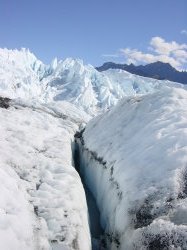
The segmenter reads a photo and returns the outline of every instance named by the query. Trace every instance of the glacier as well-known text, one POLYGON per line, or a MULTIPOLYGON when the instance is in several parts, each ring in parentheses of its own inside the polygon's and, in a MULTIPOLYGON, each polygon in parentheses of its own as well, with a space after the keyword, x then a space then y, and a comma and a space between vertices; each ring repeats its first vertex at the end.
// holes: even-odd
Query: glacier
POLYGON ((64 100, 72 103, 93 116, 104 111, 117 104, 118 100, 126 96, 133 95, 139 95, 153 92, 159 89, 164 85, 175 86, 183 88, 182 84, 173 83, 168 81, 161 81, 149 78, 140 77, 121 70, 109 70, 105 72, 99 72, 91 65, 84 65, 83 60, 69 58, 59 61, 55 58, 50 65, 45 65, 32 54, 28 49, 16 50, 0 49, 0 95, 12 98, 33 99, 45 103, 49 103, 54 101, 59 102, 64 100))
POLYGON ((186 156, 187 140, 186 122, 187 95, 186 88, 183 84, 137 76, 121 70, 108 70, 104 72, 99 72, 91 65, 85 65, 82 60, 69 58, 62 60, 54 59, 50 65, 46 65, 27 49, 16 50, 0 49, 0 137, 1 141, 0 148, 0 184, 1 188, 0 209, 0 249, 7 250, 78 250, 119 249, 123 250, 140 249, 187 249, 186 241, 187 237, 186 206, 186 156), (88 191, 84 189, 82 182, 88 187, 96 201, 100 213, 103 242, 94 242, 90 233, 90 225, 86 196, 88 191), (78 148, 80 162, 78 174, 75 166, 74 149, 78 148))

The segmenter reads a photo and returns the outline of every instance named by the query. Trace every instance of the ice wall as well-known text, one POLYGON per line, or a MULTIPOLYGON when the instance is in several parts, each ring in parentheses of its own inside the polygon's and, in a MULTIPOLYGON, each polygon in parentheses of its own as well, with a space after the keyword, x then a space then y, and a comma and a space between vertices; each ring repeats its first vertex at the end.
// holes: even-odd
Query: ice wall
POLYGON ((85 130, 77 136, 82 153, 82 168, 85 178, 97 201, 100 211, 102 220, 101 222, 105 231, 108 248, 114 250, 119 249, 123 250, 142 249, 187 249, 187 223, 186 219, 187 211, 187 194, 186 181, 187 171, 186 165, 187 159, 187 115, 186 111, 187 103, 187 93, 185 90, 166 87, 165 89, 156 93, 150 95, 133 98, 128 98, 123 100, 115 107, 103 115, 99 116, 88 123, 85 130))

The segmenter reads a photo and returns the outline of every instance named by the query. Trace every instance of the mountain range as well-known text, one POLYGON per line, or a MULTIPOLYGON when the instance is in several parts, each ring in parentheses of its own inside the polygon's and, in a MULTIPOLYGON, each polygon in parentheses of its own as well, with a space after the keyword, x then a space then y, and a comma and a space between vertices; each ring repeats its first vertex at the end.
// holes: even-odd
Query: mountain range
POLYGON ((183 84, 187 84, 187 72, 185 71, 179 71, 177 70, 168 63, 164 63, 159 61, 145 65, 141 65, 137 66, 133 64, 127 65, 129 64, 119 64, 112 62, 108 62, 104 63, 101 67, 96 67, 96 69, 101 72, 110 69, 121 69, 131 73, 134 74, 141 76, 152 78, 160 80, 168 80, 181 83, 183 84))

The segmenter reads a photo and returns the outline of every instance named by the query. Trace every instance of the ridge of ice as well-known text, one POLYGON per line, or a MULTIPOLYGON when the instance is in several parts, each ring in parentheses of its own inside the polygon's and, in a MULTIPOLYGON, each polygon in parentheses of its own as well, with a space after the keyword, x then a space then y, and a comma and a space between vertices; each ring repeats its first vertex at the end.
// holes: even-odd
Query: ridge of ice
MULTIPOLYGON (((36 58, 33 53, 26 49, 16 50, 0 49, 0 95, 7 96, 11 98, 15 98, 20 97, 26 99, 36 99, 42 102, 60 101, 65 100, 73 103, 80 108, 91 114, 106 110, 110 107, 115 105, 122 97, 132 95, 139 95, 153 92, 159 89, 164 85, 177 85, 167 81, 161 81, 153 79, 137 76, 121 70, 109 70, 105 72, 99 72, 91 65, 85 65, 81 59, 68 58, 64 60, 58 60, 55 58, 50 65, 46 65, 36 58)), ((178 84, 181 88, 183 85, 178 84)))
POLYGON ((102 215, 102 223, 109 236, 108 240, 113 239, 111 245, 111 249, 129 250, 134 249, 147 249, 152 246, 155 249, 165 249, 164 246, 168 249, 186 249, 187 229, 187 164, 187 91, 179 88, 167 87, 167 86, 156 93, 135 97, 129 97, 125 98, 109 111, 91 120, 87 125, 83 134, 82 171, 85 176, 86 182, 95 196, 102 215))
POLYGON ((72 160, 72 141, 75 132, 83 122, 87 122, 89 116, 82 111, 78 110, 74 105, 64 102, 59 103, 43 104, 31 101, 15 100, 11 102, 9 109, 0 108, 0 118, 1 122, 0 131, 1 136, 0 151, 1 166, 0 167, 0 186, 1 190, 0 203, 0 249, 7 250, 51 250, 55 246, 59 249, 70 250, 78 248, 82 250, 90 250, 91 246, 88 220, 87 205, 84 190, 80 178, 73 165, 72 160))

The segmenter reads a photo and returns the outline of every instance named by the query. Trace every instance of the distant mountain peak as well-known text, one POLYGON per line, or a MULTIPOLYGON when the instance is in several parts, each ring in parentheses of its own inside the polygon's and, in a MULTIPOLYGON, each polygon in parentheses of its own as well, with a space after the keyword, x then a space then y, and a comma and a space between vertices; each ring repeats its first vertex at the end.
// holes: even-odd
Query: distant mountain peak
POLYGON ((112 62, 108 62, 104 63, 101 67, 97 67, 95 68, 99 71, 105 71, 109 69, 121 69, 131 73, 134 74, 146 77, 153 78, 160 80, 164 79, 168 80, 185 84, 187 84, 187 72, 185 71, 180 72, 168 63, 160 62, 162 61, 158 61, 146 65, 142 65, 136 66, 133 64, 120 64, 112 62))

